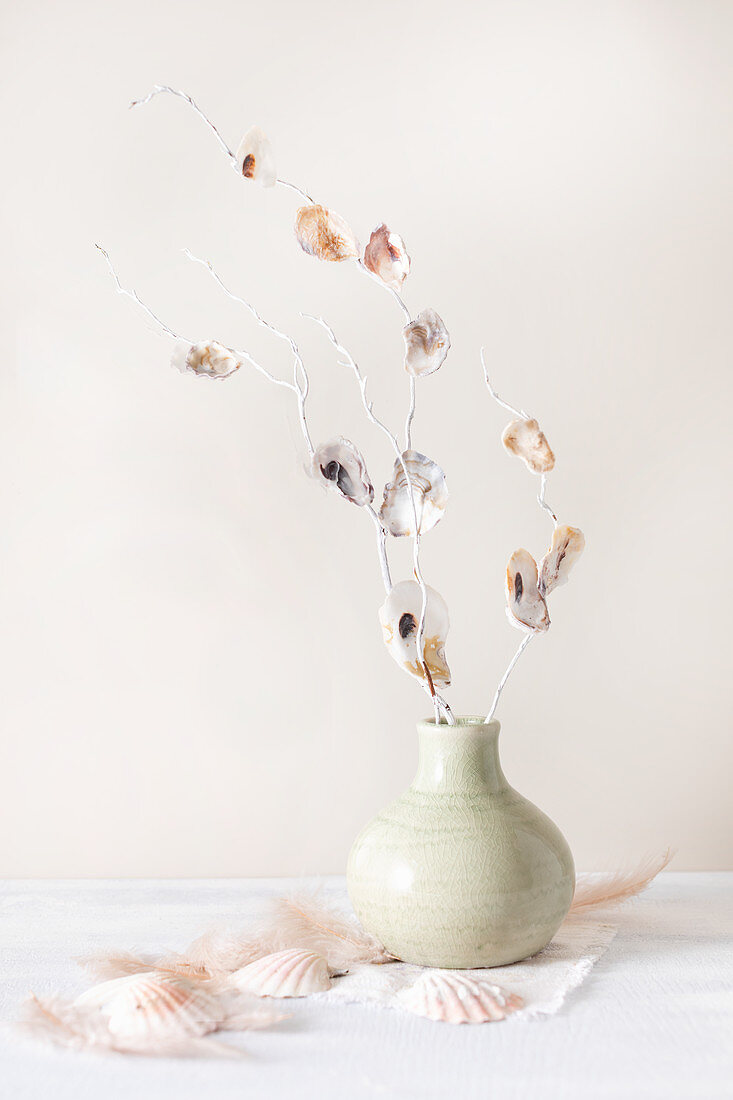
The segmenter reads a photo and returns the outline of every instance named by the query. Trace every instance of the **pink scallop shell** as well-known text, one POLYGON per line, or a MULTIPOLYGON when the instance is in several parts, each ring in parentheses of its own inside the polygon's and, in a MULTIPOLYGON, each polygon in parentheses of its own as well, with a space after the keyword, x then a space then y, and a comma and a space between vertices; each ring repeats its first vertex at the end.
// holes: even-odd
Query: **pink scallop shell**
POLYGON ((300 949, 290 949, 266 955, 235 972, 232 976, 232 983, 241 991, 263 996, 296 998, 327 990, 331 986, 330 970, 326 959, 316 953, 300 949))
POLYGON ((413 1013, 433 1020, 456 1024, 467 1023, 480 1023, 500 1020, 523 1006, 522 998, 488 982, 457 973, 431 970, 422 975, 415 983, 400 995, 399 1000, 402 1006, 413 1013))

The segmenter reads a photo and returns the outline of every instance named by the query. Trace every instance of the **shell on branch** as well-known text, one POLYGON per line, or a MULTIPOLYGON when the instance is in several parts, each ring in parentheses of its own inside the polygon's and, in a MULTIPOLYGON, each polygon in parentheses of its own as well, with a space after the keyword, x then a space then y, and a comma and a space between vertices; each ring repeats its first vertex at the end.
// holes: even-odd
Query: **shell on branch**
POLYGON ((222 379, 230 376, 239 369, 241 362, 232 351, 215 341, 198 342, 192 345, 182 340, 177 340, 171 358, 171 365, 183 373, 187 372, 216 379, 222 379))
POLYGON ((522 998, 486 981, 453 972, 428 970, 410 987, 399 995, 399 1001, 404 1008, 418 1015, 437 1021, 458 1024, 468 1023, 473 1024, 501 1020, 524 1006, 522 998))
POLYGON ((253 125, 242 138, 236 153, 236 166, 240 175, 247 179, 258 182, 262 187, 271 187, 275 185, 277 178, 273 151, 269 139, 259 127, 253 125))
POLYGON ((405 344, 405 369, 411 376, 422 377, 432 374, 442 365, 450 347, 450 337, 443 321, 434 309, 428 308, 423 311, 402 330, 405 344))
POLYGON ((396 458, 391 481, 384 487, 384 496, 379 515, 384 528, 395 537, 414 536, 415 515, 417 519, 418 533, 423 534, 433 528, 443 516, 448 501, 448 492, 445 474, 441 467, 421 453, 413 450, 403 452, 402 460, 396 458), (408 472, 415 508, 415 514, 412 507, 410 489, 404 468, 408 472))
POLYGON ((383 222, 372 233, 364 253, 364 264, 370 272, 376 275, 390 288, 399 292, 410 270, 411 261, 401 237, 389 230, 383 222))
POLYGON ((508 452, 521 458, 531 472, 538 474, 547 473, 553 469, 555 462, 555 458, 546 438, 536 419, 527 419, 519 418, 512 421, 505 429, 502 435, 502 443, 508 452))
POLYGON ((557 587, 567 583, 569 573, 574 563, 583 552, 585 545, 585 538, 581 530, 567 525, 560 525, 554 531, 551 545, 540 564, 539 577, 539 587, 542 594, 547 595, 557 587))
POLYGON ((358 242, 352 230, 341 216, 318 204, 300 207, 296 215, 295 232, 299 244, 306 253, 322 260, 336 262, 358 258, 360 250, 358 242))
MULTIPOLYGON (((422 591, 417 581, 410 580, 399 583, 392 588, 379 613, 385 643, 393 659, 410 674, 425 680, 425 671, 422 664, 418 662, 417 638, 422 606, 422 591)), ((450 686, 450 670, 445 657, 445 647, 449 624, 448 608, 441 595, 434 589, 426 585, 427 599, 423 638, 423 656, 434 685, 445 687, 450 686)))
POLYGON ((511 624, 528 633, 538 633, 546 631, 550 625, 549 613, 544 598, 539 589, 538 568, 533 556, 526 549, 518 549, 512 555, 507 566, 506 582, 507 613, 511 624))
POLYGON ((362 506, 373 503, 374 489, 369 477, 364 459, 358 449, 346 438, 339 436, 317 448, 312 459, 312 474, 329 488, 335 490, 343 497, 358 506, 362 506))
POLYGON ((272 953, 249 964, 232 975, 232 984, 241 991, 261 996, 288 998, 304 997, 310 994, 327 990, 331 984, 331 973, 326 958, 316 953, 296 948, 272 953))

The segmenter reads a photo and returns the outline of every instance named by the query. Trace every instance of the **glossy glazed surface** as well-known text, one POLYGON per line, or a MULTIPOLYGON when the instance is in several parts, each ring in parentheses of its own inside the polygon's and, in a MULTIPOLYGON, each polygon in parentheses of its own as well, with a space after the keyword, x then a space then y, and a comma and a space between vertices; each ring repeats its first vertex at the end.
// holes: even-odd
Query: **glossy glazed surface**
POLYGON ((498 758, 499 723, 469 717, 459 719, 456 727, 438 726, 431 721, 419 723, 419 767, 414 781, 405 792, 366 826, 351 849, 347 873, 348 892, 361 923, 400 959, 424 965, 455 968, 502 965, 533 955, 548 943, 567 913, 574 889, 574 865, 567 842, 551 820, 507 783, 498 758))

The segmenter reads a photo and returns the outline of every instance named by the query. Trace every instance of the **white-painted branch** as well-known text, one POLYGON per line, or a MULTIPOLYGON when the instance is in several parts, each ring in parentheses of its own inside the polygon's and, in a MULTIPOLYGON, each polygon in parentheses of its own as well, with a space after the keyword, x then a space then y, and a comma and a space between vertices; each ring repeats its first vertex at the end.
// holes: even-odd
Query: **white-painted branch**
POLYGON ((305 409, 305 403, 310 387, 309 378, 297 345, 291 337, 263 318, 255 306, 230 290, 209 261, 196 256, 186 247, 183 253, 192 261, 205 267, 220 287, 229 298, 244 306, 252 315, 258 324, 286 342, 290 347, 295 360, 294 371, 294 385, 297 393, 301 428, 310 457, 315 453, 308 427, 305 409))
POLYGON ((533 419, 526 411, 514 407, 502 399, 493 387, 490 380, 489 375, 484 356, 484 349, 481 347, 480 356, 487 387, 493 399, 502 407, 516 417, 526 420, 533 419))
POLYGON ((492 719, 498 705, 499 700, 504 687, 510 675, 522 654, 528 646, 535 634, 527 633, 523 639, 511 660, 497 688, 489 711, 484 722, 489 723, 492 719))
POLYGON ((377 547, 386 595, 388 596, 393 587, 391 577, 388 561, 386 546, 386 533, 377 513, 372 504, 368 505, 366 510, 372 518, 375 525, 377 540, 377 547))
POLYGON ((414 376, 410 376, 409 383, 409 403, 408 412, 405 425, 405 450, 412 450, 412 423, 415 415, 416 399, 416 380, 414 376))
POLYGON ((537 500, 540 506, 551 518, 555 528, 558 526, 558 520, 556 515, 545 499, 545 495, 547 476, 544 472, 541 476, 540 490, 537 497, 537 500))
POLYGON ((108 253, 101 245, 97 244, 95 246, 104 257, 117 289, 118 293, 126 296, 132 299, 163 331, 167 335, 175 339, 187 339, 180 334, 173 330, 154 313, 139 297, 135 291, 125 288, 121 283, 116 271, 115 271, 108 253))
POLYGON ((222 137, 217 128, 205 114, 191 96, 181 90, 177 90, 167 86, 156 85, 148 95, 141 99, 132 101, 129 106, 133 108, 137 106, 146 104, 159 94, 167 93, 180 98, 187 102, 213 133, 222 149, 228 156, 236 169, 236 155, 229 147, 222 137))

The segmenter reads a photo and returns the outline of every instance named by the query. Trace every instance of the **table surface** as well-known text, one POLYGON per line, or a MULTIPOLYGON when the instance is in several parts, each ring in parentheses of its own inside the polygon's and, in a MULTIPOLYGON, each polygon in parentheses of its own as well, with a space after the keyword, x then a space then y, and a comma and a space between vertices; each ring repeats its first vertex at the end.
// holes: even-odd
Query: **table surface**
MULTIPOLYGON (((292 1002, 292 1017, 275 1028, 241 1036, 248 1057, 238 1060, 175 1060, 65 1051, 31 1041, 9 1026, 27 992, 76 994, 90 982, 72 959, 107 948, 149 950, 180 949, 203 930, 216 924, 238 927, 263 910, 269 898, 305 885, 291 880, 244 880, 6 881, 0 885, 0 1019, 0 1094, 14 1100, 148 1100, 253 1097, 257 1100, 337 1100, 458 1098, 462 1100, 534 1100, 611 1098, 733 1098, 733 873, 664 873, 643 897, 615 913, 619 933, 602 959, 558 1015, 534 1021, 451 1027, 385 1008, 292 1002)), ((326 892, 343 895, 343 879, 326 879, 326 892)))

